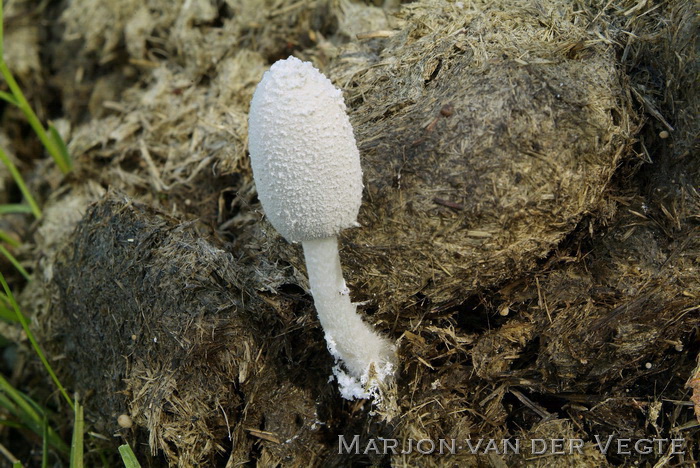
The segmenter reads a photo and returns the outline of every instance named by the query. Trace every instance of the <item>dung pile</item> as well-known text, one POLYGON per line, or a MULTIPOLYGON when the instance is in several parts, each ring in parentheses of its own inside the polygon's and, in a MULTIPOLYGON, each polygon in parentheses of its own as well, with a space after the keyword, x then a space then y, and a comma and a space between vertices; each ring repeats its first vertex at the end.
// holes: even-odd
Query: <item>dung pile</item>
MULTIPOLYGON (((118 81, 129 83, 135 66, 150 71, 143 85, 111 88, 99 77, 93 86, 94 120, 73 130, 69 148, 86 162, 78 165, 78 177, 92 178, 174 211, 222 226, 239 240, 257 205, 250 206, 250 175, 245 149, 247 107, 255 84, 265 69, 264 59, 272 61, 287 53, 272 50, 272 39, 312 32, 317 44, 300 54, 314 59, 345 92, 362 155, 366 189, 360 219, 363 229, 346 234, 353 256, 347 260, 360 299, 394 315, 416 301, 442 308, 460 303, 466 295, 529 269, 574 227, 584 214, 600 207, 600 197, 621 157, 628 152, 630 128, 628 103, 612 42, 594 40, 582 26, 586 13, 562 1, 536 6, 521 2, 453 4, 424 2, 404 6, 397 19, 380 21, 377 7, 360 8, 351 2, 289 5, 296 33, 275 13, 285 9, 275 2, 266 18, 245 2, 213 11, 207 2, 187 2, 187 8, 163 8, 161 15, 123 5, 92 8, 77 0, 64 12, 69 32, 78 35, 74 20, 88 14, 97 25, 115 17, 114 27, 84 30, 83 57, 100 49, 108 64, 116 60, 118 38, 124 35, 129 60, 118 69, 118 81), (364 34, 368 39, 347 41, 347 31, 359 29, 346 19, 352 15, 371 18, 366 27, 397 26, 389 34, 364 34), (153 35, 164 36, 180 54, 155 61, 156 47, 146 47, 153 35), (338 47, 316 33, 333 33, 338 47)), ((298 269, 303 270, 295 249, 282 254, 298 269)), ((72 61, 67 60, 62 73, 73 77, 72 61)), ((66 100, 86 101, 67 90, 66 100)))
MULTIPOLYGON (((152 451, 162 450, 172 458, 174 451, 167 442, 178 444, 174 439, 182 438, 205 457, 224 439, 215 429, 225 426, 225 418, 235 420, 241 417, 232 410, 242 404, 234 388, 256 369, 252 366, 260 348, 255 325, 244 312, 241 282, 235 270, 236 263, 231 254, 216 248, 201 238, 193 225, 180 225, 170 218, 122 197, 109 198, 92 208, 77 227, 72 245, 58 256, 54 265, 53 342, 67 356, 65 373, 75 379, 73 385, 89 398, 96 414, 96 428, 109 434, 115 430, 117 417, 127 412, 136 424, 149 428, 152 451), (224 411, 219 398, 226 398, 224 411)), ((186 455, 182 459, 183 466, 199 461, 186 455)), ((264 307, 258 303, 259 312, 264 313, 264 307)))
MULTIPOLYGON (((130 439, 134 433, 117 427, 118 415, 127 414, 136 426, 146 428, 152 454, 163 452, 172 463, 184 467, 199 463, 212 464, 229 456, 234 462, 248 457, 254 439, 247 435, 265 421, 265 430, 295 428, 294 440, 273 451, 279 456, 314 445, 305 434, 319 430, 314 400, 304 384, 323 389, 323 383, 295 368, 290 376, 283 363, 299 353, 298 349, 286 354, 282 346, 272 344, 285 329, 275 311, 276 300, 261 298, 246 280, 247 272, 234 255, 206 241, 194 223, 178 223, 175 219, 122 196, 111 193, 91 208, 78 225, 68 248, 59 253, 52 268, 52 314, 48 317, 53 335, 52 348, 65 356, 62 373, 71 377, 70 385, 88 400, 93 427, 105 434, 118 433, 130 439)), ((298 333, 291 336, 323 345, 321 336, 298 333)), ((326 368, 331 357, 317 352, 318 359, 326 368)), ((298 326, 302 328, 309 318, 301 318, 298 326)))
MULTIPOLYGON (((84 396, 90 425, 105 435, 116 434, 141 451, 162 453, 169 465, 233 465, 255 459, 262 465, 338 465, 391 463, 397 466, 456 464, 508 466, 524 463, 530 454, 458 454, 453 456, 337 454, 338 438, 448 439, 573 437, 586 439, 585 452, 571 461, 582 467, 621 461, 600 455, 589 443, 593 434, 638 437, 677 434, 689 416, 669 401, 680 401, 697 352, 697 217, 697 157, 697 126, 686 109, 697 109, 697 93, 669 77, 693 77, 689 1, 656 8, 625 0, 603 7, 595 2, 529 1, 411 2, 394 11, 349 1, 258 1, 113 3, 73 0, 61 14, 68 31, 52 45, 53 86, 61 90, 77 170, 49 200, 57 208, 73 193, 88 194, 65 204, 77 213, 98 198, 71 235, 76 216, 65 216, 64 226, 42 230, 37 249, 52 246, 45 255, 37 252, 39 279, 26 296, 44 289, 52 295, 36 301, 36 317, 49 348, 61 356, 61 375, 84 396), (399 343, 400 366, 393 419, 365 402, 343 402, 329 379, 331 365, 308 293, 300 247, 286 244, 263 218, 246 157, 247 108, 255 84, 269 64, 292 53, 319 66, 343 90, 362 156, 365 190, 359 228, 340 235, 348 282, 367 320, 399 343), (126 412, 135 424, 128 430, 117 427, 117 416, 126 412), (652 152, 656 166, 648 172, 638 169, 652 152), (670 140, 657 136, 668 124, 676 132, 670 140), (664 73, 652 68, 656 56, 663 57, 664 73)), ((554 466, 555 458, 530 461, 533 466, 554 466)), ((60 209, 42 223, 61 222, 60 209)), ((698 451, 687 431, 688 449, 698 451)))
POLYGON ((397 311, 419 301, 425 306, 438 308, 461 303, 471 292, 493 285, 532 267, 536 259, 544 257, 577 224, 583 214, 599 208, 601 195, 620 159, 629 150, 630 116, 612 44, 590 40, 589 33, 577 25, 583 19, 570 2, 550 2, 546 4, 473 2, 467 4, 428 2, 409 5, 402 10, 404 26, 379 47, 374 41, 351 45, 333 62, 332 77, 345 86, 365 169, 366 199, 359 221, 363 227, 347 236, 354 250, 350 265, 355 268, 353 280, 368 287, 359 288, 383 307, 397 311))

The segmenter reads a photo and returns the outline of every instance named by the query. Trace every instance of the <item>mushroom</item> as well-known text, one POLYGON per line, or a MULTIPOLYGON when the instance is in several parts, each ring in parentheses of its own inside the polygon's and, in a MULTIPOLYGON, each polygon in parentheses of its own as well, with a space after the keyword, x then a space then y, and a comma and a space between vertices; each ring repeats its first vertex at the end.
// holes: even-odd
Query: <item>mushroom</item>
POLYGON ((337 364, 334 370, 343 396, 349 399, 369 396, 366 389, 392 375, 395 364, 395 347, 362 320, 351 300, 343 277, 338 250, 337 234, 345 228, 359 226, 356 220, 360 207, 363 187, 359 153, 341 92, 310 63, 290 57, 276 62, 264 75, 257 87, 251 102, 249 116, 249 149, 256 188, 266 216, 278 232, 288 241, 302 243, 311 291, 330 353, 349 370, 349 376, 337 364))

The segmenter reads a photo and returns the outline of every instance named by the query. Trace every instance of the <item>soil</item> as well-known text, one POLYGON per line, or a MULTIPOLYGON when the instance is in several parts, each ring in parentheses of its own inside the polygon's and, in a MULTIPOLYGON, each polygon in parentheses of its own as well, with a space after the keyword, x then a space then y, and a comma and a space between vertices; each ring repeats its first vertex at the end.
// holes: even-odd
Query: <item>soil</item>
MULTIPOLYGON (((3 228, 30 240, 16 253, 33 272, 33 282, 12 281, 62 379, 84 401, 89 429, 105 439, 93 444, 108 449, 128 441, 144 466, 235 466, 250 462, 263 466, 693 466, 700 456, 700 306, 700 202, 698 21, 692 1, 421 1, 412 2, 240 0, 136 1, 74 0, 42 4, 11 0, 6 8, 6 57, 43 121, 51 119, 63 134, 74 159, 74 172, 63 177, 31 140, 22 116, 10 107, 0 108, 0 144, 17 160, 46 214, 34 225, 26 217, 2 218, 3 228), (365 188, 358 227, 340 235, 346 280, 365 320, 397 344, 400 366, 382 401, 344 401, 330 377, 332 365, 309 293, 300 246, 286 243, 263 217, 246 152, 248 106, 257 82, 272 63, 291 54, 313 63, 343 91, 361 154, 365 188), (422 440, 519 440, 521 451, 461 449, 449 454, 372 450, 372 442, 398 439, 399 446, 422 440), (667 444, 648 453, 599 450, 596 440, 679 439, 684 454, 674 454, 667 444), (534 453, 532 440, 583 440, 581 450, 563 455, 534 453), (349 440, 358 435, 359 453, 339 454, 339 435, 349 440), (131 418, 130 428, 117 423, 121 414, 131 418)), ((61 402, 28 352, 14 379, 71 419, 61 402)), ((6 201, 19 197, 8 174, 0 173, 6 201)), ((5 335, 23 338, 9 327, 5 335)))

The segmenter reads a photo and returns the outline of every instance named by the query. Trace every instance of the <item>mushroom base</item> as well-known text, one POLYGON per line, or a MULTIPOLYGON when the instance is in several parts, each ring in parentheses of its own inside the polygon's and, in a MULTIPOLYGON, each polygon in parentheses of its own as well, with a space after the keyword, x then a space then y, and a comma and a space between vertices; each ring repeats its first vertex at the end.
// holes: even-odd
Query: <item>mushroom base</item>
MULTIPOLYGON (((324 330, 329 350, 336 360, 341 360, 352 376, 365 386, 373 377, 382 380, 391 373, 395 366, 395 349, 387 339, 382 337, 363 321, 356 311, 356 305, 351 302, 348 289, 343 278, 336 236, 302 242, 311 289, 320 322, 324 330)), ((359 395, 355 392, 342 392, 347 399, 359 395)), ((342 379, 339 375, 342 390, 342 379)))

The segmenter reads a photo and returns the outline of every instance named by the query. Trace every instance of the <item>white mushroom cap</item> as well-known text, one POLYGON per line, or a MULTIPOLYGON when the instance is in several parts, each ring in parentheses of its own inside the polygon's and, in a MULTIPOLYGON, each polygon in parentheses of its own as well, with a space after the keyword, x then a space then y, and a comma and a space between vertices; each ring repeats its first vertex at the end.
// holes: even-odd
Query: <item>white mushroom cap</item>
POLYGON ((277 62, 265 73, 254 94, 249 113, 249 148, 257 191, 267 217, 278 232, 291 242, 335 236, 343 229, 355 226, 362 195, 362 174, 357 146, 341 92, 309 62, 304 62, 294 57, 277 62))

